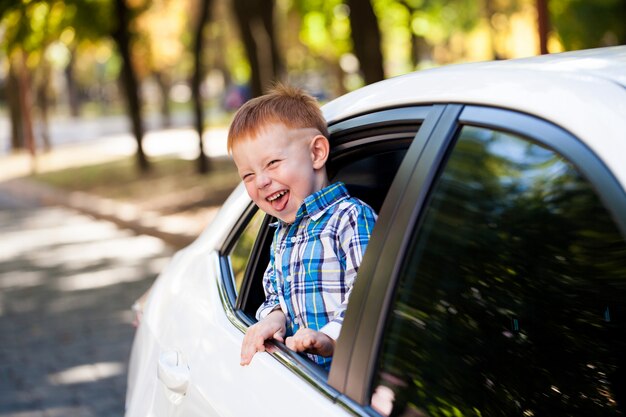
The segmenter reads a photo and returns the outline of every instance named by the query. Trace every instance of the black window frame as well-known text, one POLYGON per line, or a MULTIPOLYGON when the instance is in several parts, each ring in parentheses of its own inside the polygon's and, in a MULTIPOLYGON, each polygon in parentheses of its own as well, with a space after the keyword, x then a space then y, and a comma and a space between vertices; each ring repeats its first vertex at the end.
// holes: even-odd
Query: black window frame
POLYGON ((376 239, 376 248, 369 248, 371 257, 378 259, 375 264, 362 266, 361 275, 355 286, 351 300, 353 308, 348 310, 344 324, 350 331, 353 348, 351 352, 341 352, 346 367, 333 375, 331 369, 331 385, 347 397, 343 401, 353 404, 353 408, 375 416, 380 415, 369 406, 373 382, 377 369, 378 359, 388 315, 393 302, 399 272, 412 232, 420 227, 421 215, 429 199, 430 192, 435 181, 445 164, 446 157, 452 148, 459 130, 464 126, 482 127, 516 134, 554 150, 574 165, 591 184, 619 227, 622 235, 626 237, 626 193, 614 176, 594 152, 576 137, 559 126, 535 116, 507 109, 483 106, 450 104, 441 106, 439 117, 429 120, 433 125, 421 129, 418 135, 422 135, 424 140, 414 142, 410 150, 412 166, 406 169, 411 171, 410 178, 397 178, 393 185, 393 192, 399 194, 393 212, 381 212, 378 222, 385 222, 386 237, 376 239))

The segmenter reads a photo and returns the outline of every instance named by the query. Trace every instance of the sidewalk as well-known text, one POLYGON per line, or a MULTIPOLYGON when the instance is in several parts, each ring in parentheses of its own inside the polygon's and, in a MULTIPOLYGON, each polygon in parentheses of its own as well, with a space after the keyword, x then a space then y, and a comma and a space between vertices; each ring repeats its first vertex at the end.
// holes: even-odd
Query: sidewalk
MULTIPOLYGON (((191 243, 212 219, 220 206, 204 208, 191 215, 182 213, 166 215, 151 211, 141 210, 133 205, 81 192, 67 192, 24 178, 32 171, 33 159, 26 153, 0 157, 0 189, 20 198, 35 200, 46 205, 58 205, 70 208, 89 215, 95 218, 110 221, 122 228, 132 229, 135 233, 158 237, 176 248, 181 248, 191 243)), ((36 159, 36 172, 47 172, 72 167, 107 162, 136 153, 136 144, 134 138, 128 134, 111 136, 87 142, 62 145, 45 154, 38 155, 36 159)), ((191 159, 197 157, 197 134, 191 129, 172 129, 150 132, 144 137, 144 149, 148 157, 174 155, 184 158, 191 159)), ((226 129, 211 129, 205 133, 203 139, 206 153, 211 157, 226 157, 226 129)))

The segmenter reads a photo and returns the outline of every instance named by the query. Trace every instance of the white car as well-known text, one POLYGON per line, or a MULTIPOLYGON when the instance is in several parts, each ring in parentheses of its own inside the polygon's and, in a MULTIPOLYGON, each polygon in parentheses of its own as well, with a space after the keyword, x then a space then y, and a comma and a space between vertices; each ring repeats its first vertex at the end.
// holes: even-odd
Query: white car
POLYGON ((254 208, 242 185, 234 191, 212 224, 192 245, 178 253, 155 283, 134 342, 128 380, 126 416, 275 416, 560 416, 625 415, 626 409, 626 45, 516 60, 455 65, 422 71, 373 84, 337 99, 322 107, 330 128, 332 152, 328 164, 331 179, 344 181, 353 194, 369 203, 380 214, 358 275, 329 374, 278 342, 274 353, 258 353, 248 367, 239 366, 242 338, 263 298, 261 277, 269 258, 270 220, 254 208))

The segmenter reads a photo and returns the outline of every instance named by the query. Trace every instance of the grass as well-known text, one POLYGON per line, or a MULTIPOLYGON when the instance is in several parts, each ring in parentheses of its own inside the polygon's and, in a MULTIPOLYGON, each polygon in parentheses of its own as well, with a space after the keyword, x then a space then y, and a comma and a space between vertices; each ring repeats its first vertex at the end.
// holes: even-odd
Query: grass
POLYGON ((204 175, 196 173, 196 162, 177 158, 151 158, 151 170, 147 173, 139 173, 134 156, 130 156, 111 162, 72 168, 32 175, 31 179, 68 191, 80 191, 116 200, 133 203, 142 207, 167 212, 172 212, 188 210, 198 207, 220 205, 240 180, 233 162, 227 158, 211 158, 212 170, 204 175))

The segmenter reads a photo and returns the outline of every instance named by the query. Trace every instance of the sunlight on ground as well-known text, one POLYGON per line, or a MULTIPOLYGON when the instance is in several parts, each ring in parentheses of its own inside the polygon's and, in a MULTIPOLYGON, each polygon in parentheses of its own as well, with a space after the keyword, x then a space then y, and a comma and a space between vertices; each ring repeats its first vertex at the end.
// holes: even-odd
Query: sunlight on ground
POLYGON ((145 279, 146 273, 155 274, 162 269, 169 259, 169 257, 149 261, 145 261, 140 265, 125 265, 115 266, 105 270, 101 270, 93 272, 88 272, 61 277, 55 286, 62 291, 74 291, 100 288, 119 284, 129 282, 139 281, 145 279))
MULTIPOLYGON (((34 164, 38 173, 48 172, 66 168, 88 165, 117 160, 121 157, 135 154, 137 147, 135 138, 129 134, 116 134, 85 142, 60 145, 54 148, 52 152, 38 154, 34 164)), ((197 133, 193 129, 183 128, 154 131, 149 132, 144 136, 143 143, 144 151, 148 157, 171 155, 186 159, 193 159, 197 158, 199 150, 197 133)), ((12 155, 0 156, 0 181, 16 178, 28 175, 32 172, 33 162, 30 155, 25 152, 12 155)), ((205 152, 209 157, 214 157, 227 155, 226 144, 227 128, 214 128, 206 130, 203 136, 203 144, 205 152)))
POLYGON ((52 374, 48 374, 48 382, 54 385, 65 385, 92 382, 102 379, 108 378, 122 374, 125 369, 124 364, 117 362, 101 362, 99 363, 82 365, 74 367, 52 374))
POLYGON ((165 245, 162 241, 154 237, 144 235, 136 236, 129 232, 125 232, 126 236, 120 237, 120 231, 112 223, 101 221, 94 221, 86 216, 73 217, 73 222, 68 222, 62 211, 52 209, 40 212, 24 220, 23 224, 11 231, 3 233, 3 237, 0 241, 0 260, 9 260, 19 256, 27 258, 38 266, 48 267, 69 262, 77 262, 74 266, 87 266, 102 259, 113 258, 117 260, 130 259, 152 256, 161 252, 165 245), (44 249, 43 251, 33 250, 33 247, 44 249), (109 239, 103 242, 103 237, 109 239), (49 225, 57 223, 54 227, 49 225), (29 252, 25 252, 28 247, 29 252))
MULTIPOLYGON (((44 286, 57 291, 69 292, 90 290, 141 281, 147 277, 156 277, 165 267, 171 258, 163 241, 155 237, 144 235, 137 236, 128 231, 121 231, 112 224, 104 221, 95 221, 87 216, 76 215, 68 216, 67 211, 57 208, 50 208, 45 210, 26 212, 19 216, 0 217, 0 221, 9 223, 0 241, 0 262, 6 264, 8 269, 0 272, 0 316, 5 315, 5 295, 12 291, 44 286), (29 265, 28 270, 17 267, 23 264, 29 265)), ((80 293, 70 303, 61 298, 50 300, 47 309, 51 314, 73 309, 79 306, 87 307, 94 301, 89 298, 81 298, 80 293)), ((35 310, 37 306, 35 298, 31 302, 23 302, 13 307, 14 313, 24 313, 35 310)))
POLYGON ((31 287, 43 284, 45 280, 45 273, 42 271, 21 271, 17 273, 13 272, 9 273, 0 273, 0 290, 8 288, 24 288, 31 287))

